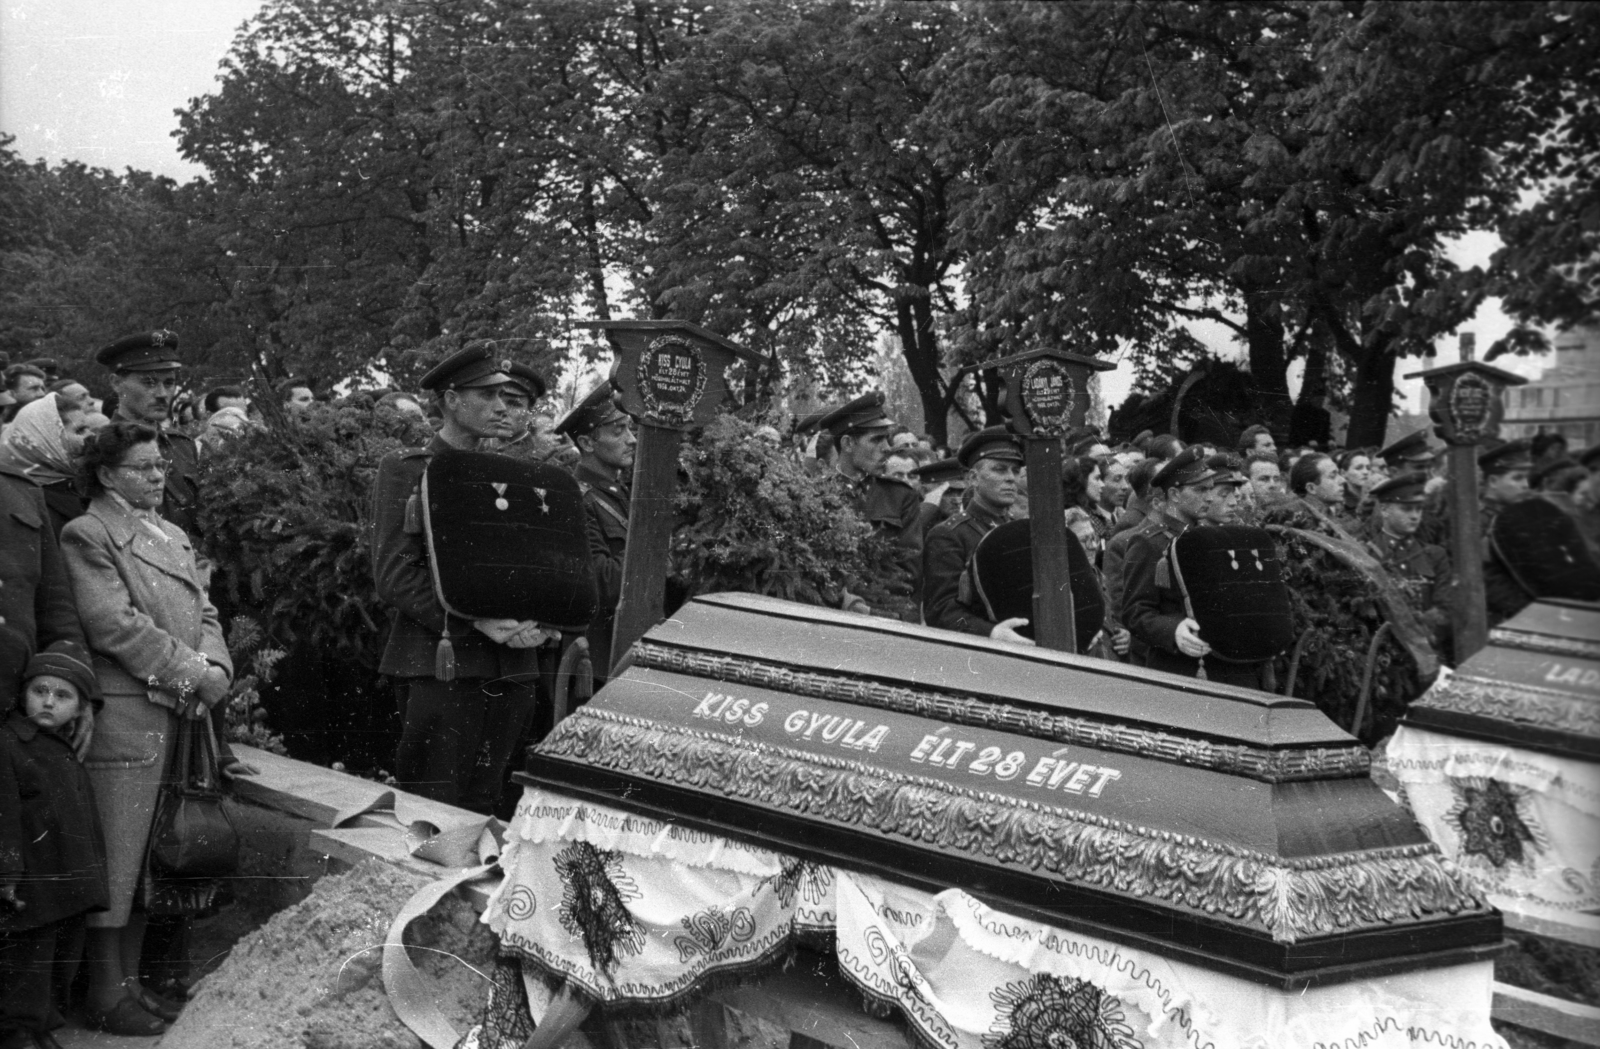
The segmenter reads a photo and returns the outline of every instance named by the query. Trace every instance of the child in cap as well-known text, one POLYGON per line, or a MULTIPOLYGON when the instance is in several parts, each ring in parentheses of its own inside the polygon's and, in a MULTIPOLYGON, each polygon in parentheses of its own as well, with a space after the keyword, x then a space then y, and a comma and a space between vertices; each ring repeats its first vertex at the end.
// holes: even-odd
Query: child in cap
POLYGON ((94 671, 83 647, 63 641, 27 659, 27 641, 10 629, 0 628, 0 796, 0 1049, 54 1044, 47 1032, 62 1023, 53 1003, 65 993, 67 980, 51 981, 59 960, 70 964, 81 953, 83 915, 106 907, 108 898, 104 843, 87 775, 74 749, 75 729, 91 703, 98 702, 94 671))

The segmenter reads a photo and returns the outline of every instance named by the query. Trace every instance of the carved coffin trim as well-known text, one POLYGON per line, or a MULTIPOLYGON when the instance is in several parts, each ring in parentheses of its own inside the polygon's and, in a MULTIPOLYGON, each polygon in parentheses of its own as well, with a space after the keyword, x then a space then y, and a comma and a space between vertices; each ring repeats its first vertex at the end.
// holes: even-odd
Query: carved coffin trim
POLYGON ((1536 686, 1498 681, 1458 673, 1443 684, 1436 686, 1415 703, 1417 707, 1474 715, 1519 723, 1590 738, 1600 738, 1600 705, 1570 693, 1536 686))
POLYGON ((943 722, 991 729, 1237 775, 1271 783, 1365 776, 1370 773, 1370 753, 1359 745, 1275 751, 1241 745, 1229 745, 1157 731, 934 690, 886 684, 843 675, 808 671, 746 657, 688 649, 642 640, 635 645, 635 665, 925 717, 943 722))
POLYGON ((1600 642, 1581 638, 1559 636, 1498 627, 1490 631, 1489 638, 1490 643, 1521 650, 1600 660, 1600 642))
POLYGON ((583 706, 564 720, 538 748, 542 755, 687 789, 716 793, 794 813, 820 815, 867 832, 894 836, 927 848, 959 853, 1123 895, 1157 900, 1256 927, 1283 944, 1314 936, 1383 927, 1436 915, 1488 911, 1486 903, 1431 843, 1293 860, 1080 812, 951 786, 934 779, 891 772, 856 761, 822 756, 699 730, 683 729, 583 706))

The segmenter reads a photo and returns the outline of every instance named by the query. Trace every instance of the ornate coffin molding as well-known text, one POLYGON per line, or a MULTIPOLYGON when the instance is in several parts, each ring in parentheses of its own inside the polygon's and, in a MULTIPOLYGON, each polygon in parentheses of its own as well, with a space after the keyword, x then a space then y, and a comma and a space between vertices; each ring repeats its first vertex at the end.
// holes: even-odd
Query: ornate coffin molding
POLYGON ((1133 898, 1145 898, 1232 920, 1266 933, 1278 943, 1379 929, 1433 917, 1491 913, 1485 902, 1431 843, 1291 859, 1058 807, 952 786, 941 781, 697 729, 687 729, 584 707, 569 715, 538 748, 545 757, 805 815, 825 815, 829 821, 991 863, 1049 873, 1054 878, 1133 898))
POLYGON ((1446 711, 1513 722, 1600 740, 1600 705, 1571 693, 1530 685, 1491 680, 1464 673, 1456 673, 1446 682, 1433 688, 1414 705, 1418 708, 1446 711))
POLYGON ((1361 745, 1274 750, 1237 744, 1220 744, 1206 740, 935 690, 899 686, 837 674, 810 671, 743 656, 714 653, 642 640, 633 649, 635 665, 924 717, 945 723, 992 729, 1242 776, 1270 783, 1366 776, 1370 771, 1370 753, 1361 745))
POLYGON ((1600 641, 1532 632, 1497 626, 1489 632, 1489 640, 1491 644, 1528 651, 1600 660, 1600 641))

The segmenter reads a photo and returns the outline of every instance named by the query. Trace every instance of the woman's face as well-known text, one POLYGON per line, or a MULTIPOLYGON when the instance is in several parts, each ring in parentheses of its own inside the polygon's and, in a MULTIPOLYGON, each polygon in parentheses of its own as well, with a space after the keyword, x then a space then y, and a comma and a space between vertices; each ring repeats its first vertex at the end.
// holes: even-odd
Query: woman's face
POLYGON ((1099 469, 1089 471, 1087 475, 1085 493, 1087 501, 1092 504, 1098 504, 1104 488, 1104 483, 1099 469))
POLYGON ((1364 492, 1370 480, 1370 459, 1365 456, 1355 456, 1349 463, 1344 473, 1347 484, 1353 489, 1359 492, 1364 492))
POLYGON ((116 492, 137 509, 156 509, 162 502, 167 465, 155 441, 132 445, 125 453, 120 463, 113 467, 100 467, 99 480, 108 489, 116 492))
POLYGON ((89 423, 87 413, 81 409, 71 409, 62 415, 63 431, 63 443, 68 454, 75 460, 80 456, 85 442, 94 431, 89 423))

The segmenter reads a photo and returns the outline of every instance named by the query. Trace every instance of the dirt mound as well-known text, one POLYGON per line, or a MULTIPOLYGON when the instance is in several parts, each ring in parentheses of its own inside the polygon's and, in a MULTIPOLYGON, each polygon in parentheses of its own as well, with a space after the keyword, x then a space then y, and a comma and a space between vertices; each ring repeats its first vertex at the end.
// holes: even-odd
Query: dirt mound
MULTIPOLYGON (((195 998, 161 1043, 162 1049, 422 1049, 422 1043, 397 1019, 384 994, 381 977, 381 947, 395 914, 425 880, 374 860, 343 874, 323 877, 306 900, 285 910, 239 942, 226 962, 199 985, 195 998)), ((480 1014, 489 987, 484 977, 493 967, 494 939, 468 904, 452 896, 409 927, 407 941, 413 963, 439 987, 438 1008, 463 1033, 480 1014)))

